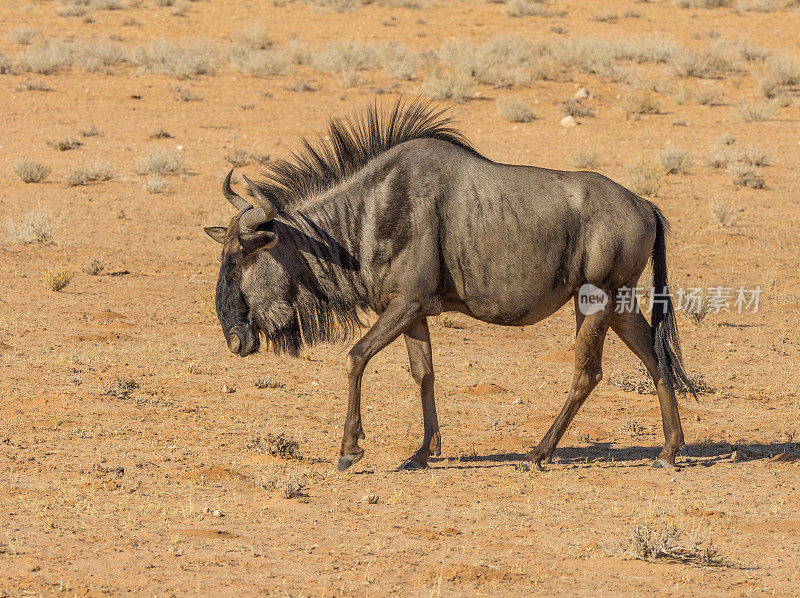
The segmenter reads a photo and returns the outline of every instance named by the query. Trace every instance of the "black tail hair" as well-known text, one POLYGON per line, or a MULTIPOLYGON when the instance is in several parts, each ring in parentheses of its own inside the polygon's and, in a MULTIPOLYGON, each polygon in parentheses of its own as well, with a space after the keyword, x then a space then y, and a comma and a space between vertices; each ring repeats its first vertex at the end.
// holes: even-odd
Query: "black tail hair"
POLYGON ((657 218, 656 237, 652 252, 652 260, 654 295, 650 300, 660 299, 653 305, 651 322, 653 341, 658 367, 662 380, 676 391, 690 393, 696 398, 696 389, 686 372, 683 364, 674 311, 668 288, 666 257, 665 236, 669 229, 669 223, 659 209, 653 206, 657 218))

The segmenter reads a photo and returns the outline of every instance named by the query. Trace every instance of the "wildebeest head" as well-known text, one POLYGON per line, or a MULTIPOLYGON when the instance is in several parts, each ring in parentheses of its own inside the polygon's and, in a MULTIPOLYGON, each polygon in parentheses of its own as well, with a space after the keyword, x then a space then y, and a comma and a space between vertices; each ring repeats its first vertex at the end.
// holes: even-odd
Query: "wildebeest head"
POLYGON ((227 229, 223 227, 205 227, 205 231, 210 237, 223 245, 220 270, 215 299, 216 311, 229 348, 235 354, 244 357, 258 350, 260 331, 269 336, 271 331, 263 328, 281 328, 282 320, 291 318, 293 312, 288 296, 291 284, 275 259, 259 259, 260 253, 276 246, 278 238, 272 221, 277 214, 276 208, 248 178, 244 177, 253 194, 254 206, 234 192, 230 185, 232 170, 227 176, 223 185, 223 194, 239 211, 232 219, 227 229))

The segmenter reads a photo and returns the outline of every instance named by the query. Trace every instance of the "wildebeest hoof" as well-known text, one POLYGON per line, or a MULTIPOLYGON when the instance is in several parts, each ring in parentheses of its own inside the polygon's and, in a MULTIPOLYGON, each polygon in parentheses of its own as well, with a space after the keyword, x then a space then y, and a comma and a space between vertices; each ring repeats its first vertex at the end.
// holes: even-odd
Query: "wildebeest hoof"
POLYGON ((345 471, 352 465, 358 461, 363 457, 364 451, 362 448, 359 453, 353 454, 340 456, 337 466, 338 471, 345 471))
POLYGON ((532 462, 539 471, 544 471, 545 469, 542 463, 544 461, 551 462, 552 458, 536 451, 531 451, 525 456, 524 461, 532 462))
POLYGON ((428 467, 427 463, 421 463, 413 458, 412 458, 405 461, 398 466, 398 471, 412 471, 424 469, 427 469, 428 467))
POLYGON ((679 469, 677 465, 673 461, 672 463, 667 460, 662 458, 658 458, 653 462, 651 466, 652 468, 661 469, 661 468, 675 470, 679 469))

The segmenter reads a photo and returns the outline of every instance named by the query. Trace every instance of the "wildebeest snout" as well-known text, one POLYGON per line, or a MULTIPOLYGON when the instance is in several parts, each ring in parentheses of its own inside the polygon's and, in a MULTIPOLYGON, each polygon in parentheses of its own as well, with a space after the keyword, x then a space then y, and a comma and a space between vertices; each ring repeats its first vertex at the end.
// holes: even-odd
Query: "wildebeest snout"
POLYGON ((259 347, 259 339, 253 330, 247 327, 237 325, 231 328, 229 335, 228 345, 231 352, 241 357, 244 357, 257 351, 259 347))

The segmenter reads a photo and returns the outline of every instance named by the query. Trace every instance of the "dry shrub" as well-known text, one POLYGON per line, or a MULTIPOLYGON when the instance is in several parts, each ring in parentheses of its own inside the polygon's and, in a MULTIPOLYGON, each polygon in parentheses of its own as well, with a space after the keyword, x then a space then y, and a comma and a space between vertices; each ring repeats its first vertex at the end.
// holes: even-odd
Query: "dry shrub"
POLYGON ((529 107, 515 99, 501 98, 496 101, 496 107, 500 116, 511 122, 527 123, 533 121, 536 117, 529 107))
POLYGON ((174 173, 182 167, 182 161, 176 152, 168 152, 156 149, 150 151, 139 159, 136 164, 136 172, 139 174, 144 174, 161 175, 169 173, 174 173))
POLYGON ((678 75, 683 77, 706 78, 718 78, 725 74, 738 70, 738 59, 739 55, 735 47, 723 40, 719 40, 702 48, 696 49, 685 48, 675 53, 671 62, 673 68, 678 75))
POLYGON ((285 51, 275 50, 263 51, 254 49, 248 46, 237 46, 229 50, 229 59, 234 69, 239 72, 263 78, 287 74, 291 66, 289 57, 285 51))
POLYGON ((167 185, 167 181, 163 178, 157 175, 153 175, 141 181, 141 185, 148 193, 153 194, 157 194, 162 192, 166 189, 167 185))
POLYGON ((656 162, 648 158, 640 157, 627 161, 625 166, 631 191, 643 196, 648 196, 655 195, 659 189, 664 176, 664 169, 656 162))
POLYGON ((660 559, 669 561, 706 567, 713 566, 725 566, 725 562, 714 545, 710 536, 704 536, 697 530, 687 533, 673 524, 656 523, 645 523, 635 527, 630 536, 626 552, 638 559, 650 562, 660 559))
POLYGON ((37 183, 41 182, 49 175, 51 171, 50 167, 40 162, 24 156, 20 156, 12 165, 13 172, 25 183, 37 183))
POLYGON ((673 0, 673 4, 682 8, 703 8, 708 9, 731 6, 732 0, 673 0))
POLYGON ((507 5, 505 10, 506 16, 513 17, 538 16, 548 18, 565 15, 566 11, 553 10, 542 6, 544 0, 511 0, 507 5))
POLYGON ((749 145, 737 152, 735 156, 735 160, 755 166, 768 166, 770 161, 768 153, 759 146, 755 145, 749 145))
POLYGON ((765 179, 759 168, 752 164, 745 162, 737 162, 729 164, 727 169, 732 181, 733 185, 739 187, 744 187, 756 189, 761 189, 765 187, 765 179))
POLYGON ((733 110, 737 117, 744 122, 760 122, 766 120, 775 113, 775 105, 769 101, 760 101, 756 103, 749 103, 742 97, 733 110))
POLYGON ((25 81, 21 83, 17 86, 16 91, 39 91, 46 92, 53 91, 53 88, 49 87, 43 80, 40 80, 36 82, 29 81, 25 81))
POLYGON ((87 128, 80 131, 80 136, 87 138, 94 137, 102 135, 101 131, 94 125, 87 128))
POLYGON ((660 101, 649 89, 640 88, 630 92, 623 97, 620 102, 621 107, 629 114, 657 114, 661 107, 660 101))
POLYGON ((102 260, 98 258, 93 258, 85 264, 82 268, 82 272, 90 276, 96 276, 106 269, 106 265, 102 260))
POLYGON ((441 65, 456 72, 461 77, 486 85, 507 84, 529 84, 537 80, 550 76, 554 63, 550 46, 546 41, 530 40, 518 35, 499 35, 488 41, 478 45, 465 41, 457 42, 449 42, 442 45, 436 55, 441 65))
POLYGON ((443 73, 429 75, 423 80, 421 92, 424 95, 436 100, 449 100, 458 103, 464 103, 468 97, 473 91, 473 86, 472 81, 468 78, 451 71, 447 71, 443 73))
POLYGON ((266 378, 258 378, 253 381, 254 386, 258 389, 262 390, 267 388, 274 389, 282 389, 287 388, 285 384, 268 377, 266 378))
POLYGON ((56 236, 61 225, 61 221, 60 217, 52 217, 46 207, 42 206, 35 209, 27 213, 17 222, 9 220, 7 224, 7 231, 9 235, 15 242, 23 244, 51 244, 55 242, 56 236))
POLYGON ((53 292, 59 292, 70 283, 74 275, 71 270, 47 270, 41 273, 41 278, 46 288, 53 292))
POLYGON ((381 65, 392 77, 402 80, 411 80, 415 77, 420 65, 420 57, 418 53, 408 49, 404 46, 396 44, 390 44, 383 51, 381 59, 381 65))
POLYGON ((327 9, 341 13, 350 11, 356 8, 359 4, 358 0, 311 0, 312 3, 318 7, 327 9))
POLYGON ((215 297, 215 291, 202 291, 199 295, 199 301, 201 306, 201 310, 204 314, 212 316, 216 316, 215 297))
POLYGON ((16 28, 18 29, 11 30, 6 37, 7 41, 10 43, 21 45, 28 45, 35 39, 39 37, 41 33, 38 29, 30 28, 16 28))
POLYGON ((657 157, 657 161, 667 175, 672 174, 689 174, 693 161, 692 155, 687 151, 677 148, 666 149, 660 152, 657 157))
POLYGON ((218 51, 206 40, 192 40, 172 41, 161 38, 134 49, 130 55, 131 62, 138 65, 147 72, 159 72, 180 78, 188 78, 199 75, 214 74, 218 68, 219 60, 218 51))
POLYGON ((797 85, 800 81, 800 64, 794 59, 790 57, 782 55, 773 57, 768 60, 754 73, 758 81, 759 87, 759 91, 765 98, 770 99, 786 92, 788 87, 797 85))
POLYGON ((311 57, 311 64, 317 70, 332 73, 344 73, 349 71, 370 70, 376 66, 379 54, 375 46, 362 42, 348 41, 328 42, 325 47, 311 57))
POLYGON ((568 161, 570 167, 576 170, 590 170, 595 168, 597 164, 598 155, 596 151, 586 148, 580 148, 569 154, 568 161))
POLYGON ((681 83, 676 86, 669 95, 677 104, 682 105, 687 104, 690 102, 695 102, 701 105, 709 105, 711 106, 723 104, 723 95, 720 89, 716 86, 691 86, 681 83))
POLYGON ((21 71, 48 75, 73 65, 75 50, 75 44, 58 39, 46 39, 39 43, 33 44, 26 50, 16 56, 14 60, 14 66, 21 71))
POLYGON ((595 113, 594 109, 588 106, 583 106, 580 101, 573 98, 567 98, 562 105, 561 110, 564 115, 568 115, 574 118, 587 117, 593 117, 595 113))
POLYGON ((710 203, 710 209, 713 216, 719 227, 725 229, 734 225, 736 220, 736 211, 734 206, 730 203, 718 198, 715 198, 710 203))
POLYGON ((99 181, 107 181, 113 179, 113 170, 110 164, 106 162, 94 162, 75 171, 68 176, 66 182, 66 186, 80 186, 99 181))
POLYGON ((71 137, 69 137, 62 140, 56 141, 48 141, 47 144, 49 146, 60 151, 66 151, 74 149, 81 147, 83 143, 71 137))
POLYGON ((299 453, 299 442, 291 437, 282 432, 276 435, 269 433, 265 436, 260 434, 255 435, 251 441, 246 447, 258 453, 267 454, 289 460, 298 460, 303 458, 299 453))
POLYGON ((233 168, 238 168, 253 163, 264 164, 268 162, 270 157, 269 155, 250 152, 238 149, 231 152, 225 156, 225 160, 229 162, 233 168))
POLYGON ((246 26, 235 33, 232 37, 235 43, 256 50, 264 50, 270 48, 273 44, 272 37, 263 21, 248 22, 246 26))

